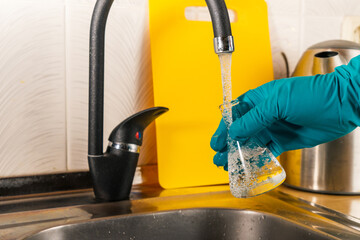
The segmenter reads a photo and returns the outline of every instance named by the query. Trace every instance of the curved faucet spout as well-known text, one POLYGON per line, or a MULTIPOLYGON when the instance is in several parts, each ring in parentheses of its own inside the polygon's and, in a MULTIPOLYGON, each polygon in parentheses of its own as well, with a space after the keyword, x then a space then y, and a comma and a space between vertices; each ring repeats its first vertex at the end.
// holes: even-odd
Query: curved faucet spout
MULTIPOLYGON (((90 33, 89 86, 89 107, 88 130, 88 158, 90 171, 93 181, 93 185, 96 198, 103 201, 113 201, 126 199, 129 195, 136 167, 139 154, 137 150, 142 142, 142 133, 139 129, 146 127, 149 123, 168 110, 161 107, 145 110, 138 115, 135 115, 128 119, 135 121, 141 116, 142 124, 134 124, 138 126, 130 131, 128 137, 127 132, 129 128, 126 124, 124 132, 124 123, 115 128, 109 139, 111 143, 104 154, 103 149, 104 94, 104 53, 106 21, 111 7, 114 0, 97 0, 94 9, 91 22, 90 33)), ((215 40, 216 45, 215 49, 216 53, 227 52, 233 51, 233 47, 230 24, 227 10, 223 0, 206 0, 209 6, 214 28, 215 40)))
MULTIPOLYGON (((103 123, 104 101, 104 53, 105 31, 108 14, 114 0, 97 0, 93 13, 91 22, 90 37, 89 90, 89 104, 88 149, 88 154, 96 156, 103 154, 103 123)), ((214 44, 216 53, 229 52, 233 52, 234 50, 233 38, 231 34, 231 29, 230 22, 226 6, 224 0, 206 0, 212 20, 214 32, 214 44)))
POLYGON ((231 30, 231 27, 227 8, 224 0, 205 0, 209 10, 212 22, 214 35, 214 49, 216 54, 225 53, 230 53, 234 51, 234 42, 231 30))
POLYGON ((98 0, 95 5, 92 17, 90 31, 89 75, 89 101, 88 136, 88 154, 95 156, 103 155, 103 126, 104 104, 104 54, 105 32, 106 22, 113 0, 98 0))

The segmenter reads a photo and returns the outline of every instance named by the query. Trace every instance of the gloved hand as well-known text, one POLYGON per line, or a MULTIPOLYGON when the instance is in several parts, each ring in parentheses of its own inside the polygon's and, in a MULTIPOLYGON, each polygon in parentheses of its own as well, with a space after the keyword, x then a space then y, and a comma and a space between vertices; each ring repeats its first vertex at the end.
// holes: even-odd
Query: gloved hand
MULTIPOLYGON (((334 140, 347 134, 360 125, 360 55, 351 60, 349 64, 337 67, 333 73, 321 75, 274 80, 244 94, 238 98, 241 103, 238 111, 244 113, 240 118, 236 119, 230 127, 229 134, 232 139, 243 142, 250 137, 260 145, 266 146, 276 157, 285 151, 311 147, 334 140)), ((211 148, 218 152, 214 158, 214 164, 221 166, 227 171, 227 151, 226 146, 227 128, 222 120, 211 140, 211 148)))

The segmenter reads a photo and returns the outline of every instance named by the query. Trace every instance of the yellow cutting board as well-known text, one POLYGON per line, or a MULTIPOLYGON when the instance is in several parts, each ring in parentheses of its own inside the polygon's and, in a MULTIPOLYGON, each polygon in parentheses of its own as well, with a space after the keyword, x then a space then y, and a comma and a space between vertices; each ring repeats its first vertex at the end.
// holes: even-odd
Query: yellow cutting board
MULTIPOLYGON (((211 21, 190 21, 185 18, 185 8, 194 6, 199 7, 206 7, 205 0, 149 0, 150 30, 153 81, 155 106, 165 106, 171 110, 156 121, 156 129, 159 181, 160 185, 164 188, 174 188, 228 183, 228 173, 213 164, 213 157, 215 153, 210 147, 210 138, 215 131, 221 118, 221 114, 218 107, 222 102, 222 88, 220 66, 219 60, 213 49, 213 31, 211 21)), ((267 7, 264 0, 226 0, 227 8, 235 11, 236 16, 235 21, 231 23, 235 46, 232 63, 232 75, 233 99, 247 91, 273 79, 272 61, 268 26, 267 7)))

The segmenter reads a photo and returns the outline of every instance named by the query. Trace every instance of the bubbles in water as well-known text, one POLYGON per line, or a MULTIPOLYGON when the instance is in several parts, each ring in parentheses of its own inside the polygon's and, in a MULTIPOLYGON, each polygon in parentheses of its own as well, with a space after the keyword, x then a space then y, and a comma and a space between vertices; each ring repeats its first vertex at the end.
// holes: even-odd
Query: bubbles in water
POLYGON ((232 194, 236 197, 245 197, 257 195, 272 189, 281 182, 283 181, 285 173, 279 164, 272 159, 269 152, 265 152, 266 149, 258 147, 253 149, 246 146, 242 147, 242 153, 246 161, 240 159, 240 154, 236 152, 231 147, 228 157, 230 186, 232 194))

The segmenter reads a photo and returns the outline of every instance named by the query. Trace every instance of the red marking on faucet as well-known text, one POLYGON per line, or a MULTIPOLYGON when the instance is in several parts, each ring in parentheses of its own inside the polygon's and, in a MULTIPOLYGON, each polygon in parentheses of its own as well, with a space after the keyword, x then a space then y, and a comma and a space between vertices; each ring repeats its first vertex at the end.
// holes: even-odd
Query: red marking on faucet
POLYGON ((141 138, 141 133, 140 132, 136 132, 135 136, 136 138, 136 139, 140 140, 141 138))

